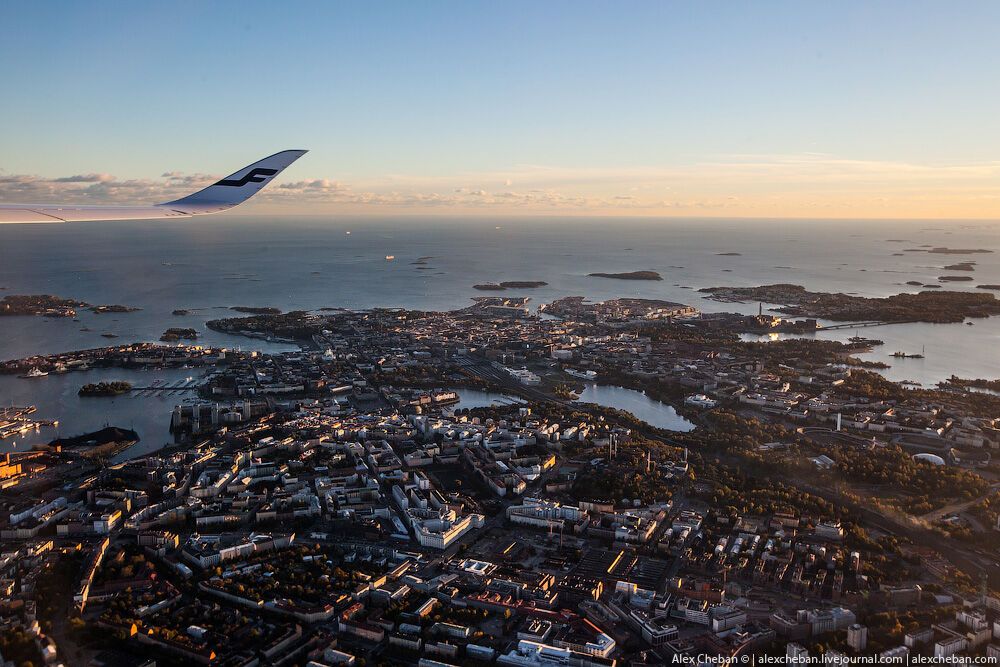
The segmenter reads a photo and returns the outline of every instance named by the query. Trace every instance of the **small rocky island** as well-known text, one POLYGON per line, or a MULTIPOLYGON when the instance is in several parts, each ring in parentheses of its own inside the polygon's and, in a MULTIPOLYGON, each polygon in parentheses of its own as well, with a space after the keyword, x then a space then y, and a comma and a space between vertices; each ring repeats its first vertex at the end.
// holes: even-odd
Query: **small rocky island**
POLYGON ((773 284, 755 287, 718 287, 704 288, 698 291, 707 294, 705 298, 723 302, 741 302, 754 301, 784 305, 774 310, 787 315, 845 321, 920 322, 943 323, 960 322, 967 318, 986 317, 1000 313, 1000 301, 990 294, 948 291, 923 291, 916 293, 904 293, 882 298, 870 298, 838 293, 810 292, 800 285, 786 284, 773 284))
POLYGON ((944 266, 943 269, 950 271, 966 271, 970 272, 975 270, 976 262, 972 261, 964 261, 966 262, 961 262, 944 266))
POLYGON ((125 313, 136 312, 142 309, 138 308, 116 304, 112 305, 106 305, 90 306, 89 310, 97 314, 116 313, 125 313))
POLYGON ((601 272, 589 273, 588 276, 624 280, 632 280, 659 281, 664 279, 657 271, 643 270, 639 271, 616 273, 605 273, 601 272))
POLYGON ((974 277, 968 276, 939 276, 937 280, 944 282, 957 282, 972 281, 974 277))
POLYGON ((175 316, 185 316, 190 314, 190 311, 187 309, 176 309, 171 312, 175 316))
POLYGON ((934 247, 929 249, 923 248, 911 249, 907 249, 907 252, 926 252, 932 254, 961 255, 966 254, 985 254, 992 253, 992 250, 984 249, 956 249, 944 247, 934 247))
POLYGON ((181 339, 194 340, 198 339, 198 334, 196 330, 192 328, 187 328, 173 327, 168 329, 161 335, 160 340, 166 342, 174 342, 181 339))
POLYGON ((486 283, 474 285, 472 288, 483 291, 502 291, 508 289, 529 289, 541 287, 548 285, 546 281, 505 281, 498 283, 486 283))
POLYGON ((261 307, 239 306, 235 306, 230 308, 233 311, 255 315, 274 315, 281 314, 283 310, 272 307, 261 307))
POLYGON ((82 386, 78 392, 78 395, 92 397, 103 396, 115 396, 127 393, 132 390, 132 383, 125 381, 119 381, 89 383, 82 386))

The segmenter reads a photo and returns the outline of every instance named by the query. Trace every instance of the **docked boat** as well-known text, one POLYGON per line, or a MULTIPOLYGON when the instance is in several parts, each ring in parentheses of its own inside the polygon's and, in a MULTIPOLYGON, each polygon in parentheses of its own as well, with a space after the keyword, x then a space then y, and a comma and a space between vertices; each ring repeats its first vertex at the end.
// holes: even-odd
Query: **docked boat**
POLYGON ((29 379, 43 377, 48 376, 48 372, 40 370, 36 367, 33 367, 23 375, 19 377, 29 379))

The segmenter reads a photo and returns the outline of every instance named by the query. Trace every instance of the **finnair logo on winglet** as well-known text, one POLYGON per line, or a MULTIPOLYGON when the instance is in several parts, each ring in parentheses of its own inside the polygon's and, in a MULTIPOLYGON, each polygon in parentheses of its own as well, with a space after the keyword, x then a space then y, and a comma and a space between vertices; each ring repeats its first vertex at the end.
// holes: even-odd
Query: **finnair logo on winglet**
POLYGON ((260 183, 266 180, 266 178, 276 174, 278 170, 263 168, 255 168, 241 178, 236 180, 221 180, 214 185, 240 187, 250 183, 260 183))

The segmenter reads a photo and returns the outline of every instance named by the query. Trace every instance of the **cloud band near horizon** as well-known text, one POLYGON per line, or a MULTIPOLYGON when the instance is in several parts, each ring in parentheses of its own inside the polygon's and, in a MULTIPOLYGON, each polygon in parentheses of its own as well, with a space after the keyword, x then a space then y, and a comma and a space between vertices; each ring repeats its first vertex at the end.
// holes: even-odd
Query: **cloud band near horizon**
MULTIPOLYGON (((810 153, 793 155, 730 155, 688 165, 660 167, 574 168, 540 165, 520 165, 500 171, 428 176, 397 174, 350 183, 322 177, 295 179, 286 174, 240 211, 247 213, 415 214, 566 215, 698 216, 790 218, 875 218, 1000 219, 1000 162, 930 164, 852 159, 836 155, 810 153)), ((0 168, 0 202, 34 204, 144 204, 170 200, 210 184, 221 176, 166 172, 155 178, 122 178, 99 172, 60 176, 10 174, 0 168)))

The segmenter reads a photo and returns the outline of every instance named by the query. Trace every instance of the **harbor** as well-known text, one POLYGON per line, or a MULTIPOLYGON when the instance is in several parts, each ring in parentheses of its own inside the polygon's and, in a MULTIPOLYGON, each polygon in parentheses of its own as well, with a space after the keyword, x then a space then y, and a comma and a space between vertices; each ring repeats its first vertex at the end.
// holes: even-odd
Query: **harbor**
POLYGON ((18 436, 33 432, 37 433, 43 428, 54 428, 58 426, 58 420, 38 420, 31 417, 38 411, 35 405, 27 406, 10 406, 0 409, 0 440, 18 436))
POLYGON ((147 386, 133 386, 129 394, 129 398, 134 398, 168 396, 178 396, 188 392, 196 392, 201 384, 195 378, 190 376, 180 380, 169 381, 164 379, 156 379, 147 386))
POLYGON ((148 371, 124 368, 92 368, 88 371, 60 374, 51 373, 46 377, 28 380, 12 375, 0 375, 0 394, 6 403, 18 406, 35 406, 37 416, 58 417, 59 422, 43 423, 39 428, 19 429, 0 440, 0 456, 7 452, 28 450, 35 445, 45 444, 59 437, 70 437, 100 429, 112 425, 134 430, 140 437, 140 443, 120 453, 115 458, 128 458, 154 450, 171 440, 169 429, 171 410, 176 404, 197 395, 197 386, 202 379, 201 371, 179 368, 164 368, 148 371), (79 396, 79 390, 86 383, 128 381, 133 389, 121 395, 101 397, 79 396))

